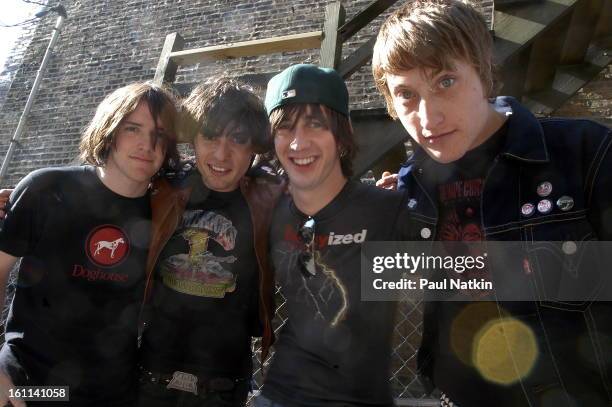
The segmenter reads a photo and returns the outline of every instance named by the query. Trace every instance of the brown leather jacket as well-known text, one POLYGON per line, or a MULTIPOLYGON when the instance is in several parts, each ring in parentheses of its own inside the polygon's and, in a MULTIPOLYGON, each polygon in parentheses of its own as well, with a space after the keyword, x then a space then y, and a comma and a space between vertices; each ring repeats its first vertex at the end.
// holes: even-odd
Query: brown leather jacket
MULTIPOLYGON (((253 226, 253 239, 255 252, 259 268, 260 295, 259 302, 259 313, 263 328, 261 361, 263 363, 274 340, 272 325, 275 310, 274 301, 274 277, 268 254, 268 235, 273 209, 286 187, 284 181, 276 184, 261 177, 254 178, 244 177, 240 183, 240 189, 249 207, 253 226)), ((159 254, 176 229, 181 219, 191 193, 192 187, 188 186, 176 187, 170 184, 168 180, 161 178, 154 183, 151 201, 152 219, 151 240, 146 268, 145 303, 149 298, 152 292, 153 282, 153 274, 159 254)))

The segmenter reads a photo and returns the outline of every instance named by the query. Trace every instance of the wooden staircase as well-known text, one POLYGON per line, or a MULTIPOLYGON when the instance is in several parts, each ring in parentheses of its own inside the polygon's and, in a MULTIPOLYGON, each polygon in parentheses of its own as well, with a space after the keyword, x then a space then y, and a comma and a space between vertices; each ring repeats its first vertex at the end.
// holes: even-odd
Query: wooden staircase
MULTIPOLYGON (((499 78, 503 84, 500 94, 511 95, 522 101, 537 115, 550 115, 612 61, 612 0, 496 0, 492 22, 496 64, 499 68, 499 78)), ((166 39, 155 75, 155 82, 174 82, 178 66, 240 57, 321 47, 320 66, 335 67, 346 79, 371 60, 375 36, 369 39, 347 57, 342 58, 342 47, 346 42, 378 16, 394 4, 398 0, 375 0, 349 21, 345 21, 345 11, 340 2, 334 1, 326 7, 325 20, 321 31, 194 49, 184 50, 184 41, 178 33, 169 34, 166 39)), ((398 124, 391 121, 382 108, 364 111, 352 111, 352 117, 361 149, 355 161, 355 173, 360 174, 381 162, 390 150, 396 149, 408 136, 398 124)), ((263 87, 276 72, 249 75, 248 81, 263 87)), ((179 91, 186 93, 194 84, 178 84, 179 91)), ((393 168, 393 161, 383 167, 393 168)))

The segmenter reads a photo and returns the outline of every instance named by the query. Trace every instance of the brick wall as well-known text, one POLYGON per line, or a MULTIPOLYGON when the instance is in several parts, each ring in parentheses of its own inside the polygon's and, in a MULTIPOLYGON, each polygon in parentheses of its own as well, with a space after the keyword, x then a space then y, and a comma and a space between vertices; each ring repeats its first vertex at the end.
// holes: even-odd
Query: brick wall
MULTIPOLYGON (((34 169, 47 166, 70 164, 76 156, 80 133, 91 117, 97 104, 112 90, 133 81, 152 79, 166 34, 177 31, 184 37, 186 49, 311 31, 322 29, 325 6, 330 0, 299 1, 295 0, 214 1, 206 0, 67 0, 63 2, 69 17, 63 29, 28 120, 25 133, 13 157, 7 178, 2 182, 2 186, 10 186, 34 169)), ((9 70, 0 74, 0 109, 0 160, 4 157, 49 39, 56 16, 49 15, 25 33, 20 45, 15 48, 9 70)), ((238 74, 277 72, 291 64, 301 62, 319 62, 319 49, 246 58, 180 68, 176 82, 196 82, 223 72, 238 74)), ((366 109, 384 106, 371 81, 370 65, 366 65, 348 80, 352 109, 366 109)), ((345 57, 377 31, 383 16, 361 31, 358 36, 343 48, 345 57)), ((371 0, 344 1, 348 19, 369 4, 371 0)), ((611 97, 609 77, 602 78, 607 90, 601 94, 602 103, 609 103, 611 97)), ((484 14, 491 15, 492 0, 482 0, 484 14)), ((579 115, 610 115, 609 111, 596 113, 590 107, 579 115)), ((579 95, 575 106, 586 106, 588 95, 579 95)))
POLYGON ((9 38, 17 38, 0 72, 0 112, 12 82, 16 75, 22 68, 22 64, 25 54, 36 31, 37 23, 32 22, 20 27, 8 28, 2 28, 3 31, 8 29, 12 31, 9 35, 9 38))

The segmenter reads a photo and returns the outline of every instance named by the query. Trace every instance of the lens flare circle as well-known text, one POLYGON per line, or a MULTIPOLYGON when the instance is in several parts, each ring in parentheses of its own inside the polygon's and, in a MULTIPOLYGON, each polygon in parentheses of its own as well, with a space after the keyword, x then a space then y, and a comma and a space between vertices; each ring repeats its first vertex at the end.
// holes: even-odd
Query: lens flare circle
POLYGON ((526 377, 535 365, 539 352, 536 336, 531 328, 521 321, 511 317, 506 317, 493 320, 484 326, 475 337, 473 347, 473 364, 483 377, 491 382, 503 385, 511 385, 526 377))

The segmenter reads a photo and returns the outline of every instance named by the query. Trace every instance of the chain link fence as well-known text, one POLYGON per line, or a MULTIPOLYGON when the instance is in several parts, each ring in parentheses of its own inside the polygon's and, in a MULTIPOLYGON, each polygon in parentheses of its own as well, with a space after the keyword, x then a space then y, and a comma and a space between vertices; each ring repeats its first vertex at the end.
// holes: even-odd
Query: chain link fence
MULTIPOLYGON (((394 396, 399 405, 416 405, 413 401, 425 398, 423 389, 417 378, 416 369, 416 353, 422 336, 422 304, 406 297, 399 303, 397 318, 394 330, 394 336, 392 352, 392 368, 389 379, 391 383, 394 396)), ((285 299, 277 286, 276 297, 277 306, 275 320, 275 333, 278 335, 280 329, 287 320, 286 303, 285 299)), ((253 364, 255 368, 254 379, 257 389, 261 388, 263 381, 263 374, 260 361, 261 350, 260 339, 255 339, 254 344, 253 364)), ((274 355, 273 347, 264 364, 264 370, 266 369, 274 355)), ((417 403, 422 406, 427 404, 417 403)))
MULTIPOLYGON (((392 369, 389 380, 391 381, 394 396, 399 405, 407 406, 418 405, 431 405, 414 402, 424 398, 423 390, 416 377, 416 353, 421 339, 422 329, 422 304, 405 297, 398 305, 397 319, 394 330, 394 338, 392 352, 392 369)), ((17 267, 11 272, 5 300, 5 306, 2 313, 2 323, 0 335, 0 344, 4 343, 4 326, 8 313, 8 307, 12 300, 17 275, 17 267)), ((278 335, 280 329, 287 320, 286 303, 285 299, 277 287, 276 296, 277 307, 275 319, 275 333, 278 335)), ((260 362, 261 349, 260 340, 256 338, 253 345, 256 352, 253 352, 254 378, 257 389, 261 388, 263 381, 263 374, 260 362)), ((274 352, 273 348, 264 364, 264 371, 269 364, 274 352)), ((248 405, 251 405, 250 399, 248 405)))

